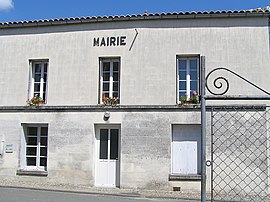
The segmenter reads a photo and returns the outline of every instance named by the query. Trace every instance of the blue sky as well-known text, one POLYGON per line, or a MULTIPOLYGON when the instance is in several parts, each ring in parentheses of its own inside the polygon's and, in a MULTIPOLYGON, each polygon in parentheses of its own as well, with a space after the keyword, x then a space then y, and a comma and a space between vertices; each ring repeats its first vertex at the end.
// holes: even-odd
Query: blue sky
POLYGON ((199 11, 222 10, 238 10, 256 8, 262 8, 270 5, 270 0, 96 0, 98 1, 90 0, 14 0, 0 0, 0 22, 30 20, 59 18, 70 17, 93 16, 115 15, 142 14, 146 10, 150 13, 172 12, 189 11, 199 11))

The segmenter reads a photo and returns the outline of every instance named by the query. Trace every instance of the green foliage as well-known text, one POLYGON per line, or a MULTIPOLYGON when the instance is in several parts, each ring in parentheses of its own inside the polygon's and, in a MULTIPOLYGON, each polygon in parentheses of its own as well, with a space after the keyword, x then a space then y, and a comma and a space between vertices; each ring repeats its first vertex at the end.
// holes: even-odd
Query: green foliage
POLYGON ((45 103, 44 102, 44 101, 37 93, 33 98, 29 100, 29 99, 26 101, 29 106, 38 106, 45 103))
POLYGON ((104 105, 114 105, 119 104, 119 98, 118 97, 114 97, 110 98, 111 97, 104 97, 103 100, 102 99, 104 105))

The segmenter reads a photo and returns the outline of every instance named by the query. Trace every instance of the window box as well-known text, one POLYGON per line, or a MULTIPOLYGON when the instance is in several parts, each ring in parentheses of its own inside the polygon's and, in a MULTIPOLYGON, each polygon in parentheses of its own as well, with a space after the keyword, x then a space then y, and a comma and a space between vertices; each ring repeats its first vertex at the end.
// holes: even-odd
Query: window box
POLYGON ((44 102, 43 98, 40 97, 39 94, 37 94, 31 99, 29 99, 26 101, 28 106, 39 106, 43 104, 44 104, 44 102))
POLYGON ((118 104, 119 104, 119 99, 117 96, 116 98, 114 97, 110 98, 112 97, 104 97, 102 101, 104 105, 114 106, 118 104))

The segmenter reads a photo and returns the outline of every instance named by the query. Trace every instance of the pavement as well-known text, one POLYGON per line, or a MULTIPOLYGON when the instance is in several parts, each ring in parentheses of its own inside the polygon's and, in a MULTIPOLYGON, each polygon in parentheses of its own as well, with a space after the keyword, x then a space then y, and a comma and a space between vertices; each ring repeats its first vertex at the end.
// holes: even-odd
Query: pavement
POLYGON ((83 193, 99 195, 120 196, 126 197, 147 198, 173 199, 185 200, 192 201, 200 201, 200 192, 187 192, 179 191, 157 190, 133 189, 111 188, 103 188, 93 187, 82 185, 51 183, 36 182, 28 181, 22 181, 6 179, 0 179, 0 187, 11 188, 20 188, 35 190, 45 190, 61 192, 76 193, 83 193))

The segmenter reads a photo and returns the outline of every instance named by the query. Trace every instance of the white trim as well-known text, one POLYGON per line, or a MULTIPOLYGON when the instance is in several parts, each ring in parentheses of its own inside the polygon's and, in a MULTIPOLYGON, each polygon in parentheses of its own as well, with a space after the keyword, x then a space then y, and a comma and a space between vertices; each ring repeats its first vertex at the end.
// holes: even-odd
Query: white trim
POLYGON ((186 75, 186 96, 188 100, 190 97, 190 79, 191 81, 190 76, 190 59, 192 58, 187 58, 186 60, 187 64, 186 69, 187 74, 186 75))
MULTIPOLYGON (((95 128, 95 153, 95 173, 94 171, 95 178, 94 183, 96 187, 112 187, 110 188, 116 187, 120 187, 120 170, 121 161, 120 163, 121 155, 121 125, 119 124, 108 125, 106 124, 99 124, 94 126, 95 128), (99 143, 100 137, 100 129, 108 129, 110 135, 110 129, 118 129, 118 158, 116 163, 117 169, 115 186, 109 184, 103 185, 101 185, 97 183, 98 171, 99 156, 100 146, 100 141, 99 143)), ((110 140, 108 140, 108 158, 110 158, 110 140)))
POLYGON ((46 171, 48 165, 46 166, 40 166, 40 159, 41 157, 40 148, 46 147, 47 148, 47 152, 46 159, 47 163, 45 164, 48 164, 48 137, 49 129, 48 124, 30 124, 22 123, 21 143, 20 154, 20 164, 19 166, 21 170, 30 171, 46 171), (35 147, 37 148, 35 157, 36 157, 36 166, 27 166, 27 156, 30 156, 26 154, 27 149, 25 148, 29 147, 27 144, 26 139, 28 135, 27 133, 27 129, 30 127, 34 127, 37 128, 37 145, 29 146, 31 147, 35 147), (45 146, 41 146, 41 129, 42 127, 46 127, 47 129, 47 145, 45 146))
POLYGON ((48 74, 49 64, 49 60, 30 60, 29 63, 29 84, 28 99, 30 99, 34 97, 34 93, 35 91, 34 87, 35 81, 34 76, 35 78, 35 65, 37 64, 41 65, 41 79, 37 82, 41 84, 40 85, 39 92, 41 99, 42 97, 46 104, 47 103, 48 91, 48 74), (45 64, 47 65, 47 71, 46 73, 47 79, 45 83, 44 81, 44 77, 45 73, 44 72, 45 64), (45 93, 46 97, 44 100, 43 95, 43 90, 45 93), (44 83, 46 84, 46 88, 44 91, 44 83))
POLYGON ((100 99, 99 102, 102 103, 103 97, 103 64, 104 62, 108 62, 110 63, 109 84, 109 97, 112 98, 113 96, 113 62, 118 62, 119 66, 118 67, 118 96, 120 99, 120 65, 121 67, 120 61, 120 57, 118 58, 100 58, 100 91, 100 96, 99 94, 100 99))
POLYGON ((110 61, 110 71, 109 86, 109 97, 111 97, 112 99, 113 95, 113 62, 115 61, 110 61))
POLYGON ((28 97, 30 100, 33 96, 33 86, 34 80, 33 82, 33 78, 32 74, 33 76, 32 70, 33 62, 31 61, 29 61, 29 76, 28 91, 28 97))
POLYGON ((188 100, 190 97, 191 82, 190 71, 190 60, 196 60, 197 62, 197 88, 198 90, 196 91, 199 91, 199 84, 200 80, 199 73, 199 56, 193 56, 195 55, 187 56, 183 56, 179 55, 178 57, 177 55, 177 101, 180 101, 179 92, 180 92, 180 88, 179 84, 180 80, 179 71, 179 61, 181 60, 185 60, 186 62, 186 96, 188 100))

